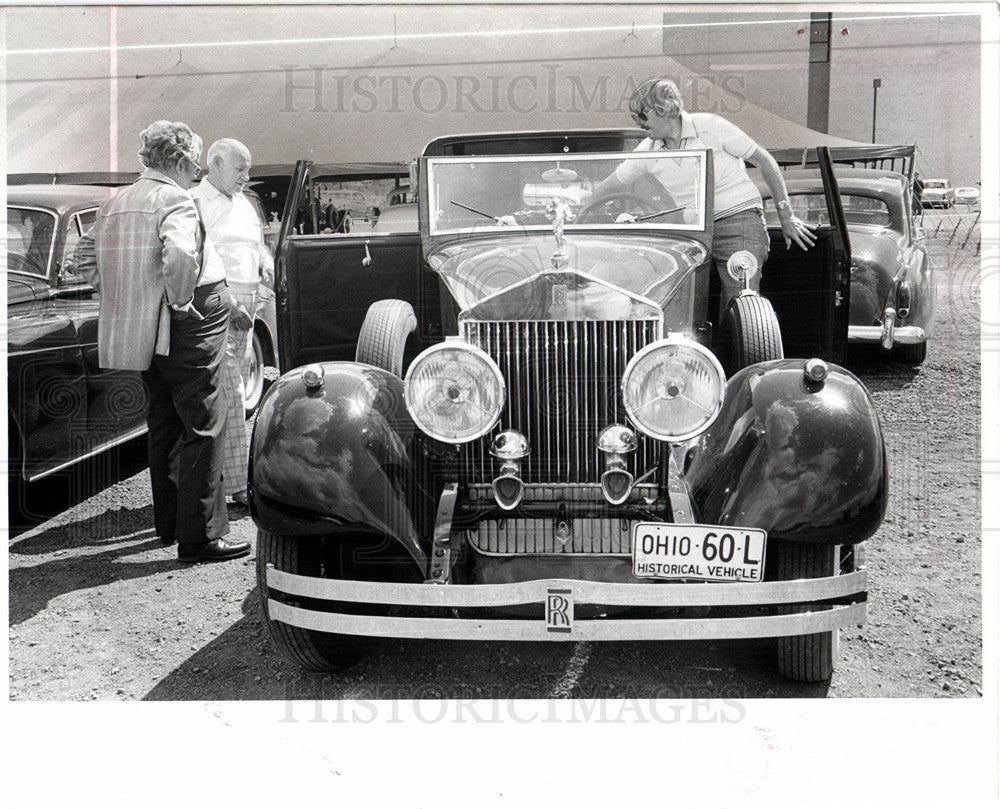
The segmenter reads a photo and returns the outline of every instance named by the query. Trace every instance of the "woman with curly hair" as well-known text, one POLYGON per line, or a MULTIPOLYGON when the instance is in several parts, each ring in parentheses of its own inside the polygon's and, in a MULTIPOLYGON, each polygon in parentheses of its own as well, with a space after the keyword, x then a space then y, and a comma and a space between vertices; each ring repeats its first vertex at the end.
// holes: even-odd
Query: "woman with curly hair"
POLYGON ((223 539, 229 529, 222 479, 222 433, 225 422, 225 400, 221 390, 221 373, 229 316, 224 267, 205 235, 198 209, 188 190, 200 171, 202 140, 183 122, 155 121, 140 134, 139 158, 146 169, 132 185, 121 190, 100 207, 93 229, 79 241, 76 258, 79 269, 98 289, 101 295, 98 328, 99 363, 103 368, 141 371, 149 393, 147 424, 155 529, 164 545, 178 544, 178 558, 185 562, 234 558, 249 553, 249 542, 231 543, 223 539))

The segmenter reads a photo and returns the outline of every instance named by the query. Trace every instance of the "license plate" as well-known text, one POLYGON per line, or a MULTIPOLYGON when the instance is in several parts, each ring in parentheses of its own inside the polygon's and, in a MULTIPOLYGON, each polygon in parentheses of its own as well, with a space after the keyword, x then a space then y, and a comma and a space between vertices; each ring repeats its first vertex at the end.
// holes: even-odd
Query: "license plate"
POLYGON ((632 532, 633 572, 636 577, 659 579, 682 579, 724 582, 757 582, 763 579, 766 532, 759 529, 728 526, 688 525, 641 522, 634 524, 632 532))

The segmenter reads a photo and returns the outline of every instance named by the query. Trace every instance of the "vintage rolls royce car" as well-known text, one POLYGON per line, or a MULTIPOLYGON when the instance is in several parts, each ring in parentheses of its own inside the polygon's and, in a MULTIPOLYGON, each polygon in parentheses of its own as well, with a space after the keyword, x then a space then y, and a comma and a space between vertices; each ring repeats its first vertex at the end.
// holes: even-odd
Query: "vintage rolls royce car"
MULTIPOLYGON (((849 342, 882 345, 896 361, 918 365, 924 361, 935 314, 936 288, 922 230, 914 220, 906 175, 882 169, 836 167, 836 173, 845 220, 851 243, 851 273, 849 342)), ((785 177, 793 210, 799 217, 814 224, 823 224, 827 216, 822 178, 818 169, 794 169, 786 172, 785 177)), ((765 205, 765 217, 769 224, 777 225, 777 213, 765 187, 761 184, 765 205)))
MULTIPOLYGON (((434 140, 416 164, 419 231, 345 236, 282 233, 276 282, 284 373, 264 397, 252 438, 249 495, 258 536, 258 582, 272 641, 302 666, 318 670, 350 665, 378 637, 534 641, 777 638, 777 669, 790 678, 813 682, 832 676, 839 628, 863 621, 867 596, 862 544, 880 528, 887 500, 886 448, 870 395, 856 377, 836 364, 846 342, 849 252, 829 155, 821 165, 829 215, 812 250, 787 249, 777 231, 763 296, 747 290, 729 304, 721 321, 709 252, 712 235, 712 163, 709 151, 633 153, 627 131, 482 135, 434 140), (623 162, 641 176, 626 192, 604 195, 594 191, 623 162)), ((310 195, 309 165, 299 165, 286 213, 310 195)), ((748 253, 729 260, 734 278, 758 271, 748 253)))

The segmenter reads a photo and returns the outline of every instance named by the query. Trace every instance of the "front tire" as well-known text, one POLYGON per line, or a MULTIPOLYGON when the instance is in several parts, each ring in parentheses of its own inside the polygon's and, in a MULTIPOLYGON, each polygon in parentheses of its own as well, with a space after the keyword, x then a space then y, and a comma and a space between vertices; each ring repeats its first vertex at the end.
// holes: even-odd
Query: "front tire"
POLYGON ((722 317, 722 353, 724 357, 723 366, 729 378, 741 369, 753 364, 784 357, 780 327, 772 305, 768 299, 756 294, 741 294, 731 300, 722 317))
MULTIPOLYGON (((800 682, 821 682, 831 678, 839 648, 839 630, 805 635, 782 637, 778 638, 778 669, 781 676, 800 682)), ((837 573, 837 547, 830 545, 812 545, 801 543, 781 542, 772 549, 776 580, 791 580, 828 577, 837 573)), ((788 613, 795 608, 787 608, 788 613)))
MULTIPOLYGON (((261 530, 258 534, 257 557, 257 574, 263 614, 271 639, 289 659, 306 669, 314 671, 327 671, 345 668, 357 662, 366 650, 366 639, 362 637, 318 632, 304 629, 271 619, 268 610, 269 593, 266 578, 268 564, 284 572, 320 578, 324 571, 321 538, 313 536, 288 536, 272 534, 261 530)), ((296 603, 290 599, 287 603, 296 603)))
POLYGON ((404 350, 407 338, 416 329, 417 321, 412 307, 407 301, 388 299, 374 302, 369 308, 360 332, 356 352, 356 361, 369 364, 383 369, 401 378, 403 373, 404 350))

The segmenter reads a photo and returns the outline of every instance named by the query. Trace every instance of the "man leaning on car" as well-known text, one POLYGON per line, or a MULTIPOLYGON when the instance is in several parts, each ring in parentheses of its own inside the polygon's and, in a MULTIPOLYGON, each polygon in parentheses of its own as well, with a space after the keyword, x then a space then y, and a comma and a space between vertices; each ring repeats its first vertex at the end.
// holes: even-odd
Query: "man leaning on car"
POLYGON ((134 183, 118 192, 100 207, 93 229, 81 239, 75 254, 78 271, 99 289, 98 352, 102 368, 141 371, 151 399, 147 416, 149 455, 155 529, 164 545, 178 544, 178 560, 192 562, 229 559, 249 554, 250 544, 222 539, 230 531, 222 481, 222 432, 225 421, 225 403, 220 378, 229 314, 224 267, 205 235, 196 205, 188 191, 199 171, 202 140, 181 122, 156 121, 140 134, 140 160, 146 169, 134 183))
MULTIPOLYGON (((713 155, 715 215, 713 226, 712 256, 722 287, 720 313, 743 286, 725 271, 728 258, 737 251, 749 250, 762 268, 769 252, 769 239, 763 216, 763 202, 755 184, 746 171, 745 160, 757 166, 776 203, 785 241, 788 246, 793 242, 805 251, 815 244, 814 233, 810 227, 792 213, 786 188, 779 168, 771 155, 738 127, 720 116, 709 113, 689 113, 683 109, 683 101, 677 85, 669 79, 654 79, 641 83, 634 92, 629 103, 632 118, 648 135, 634 151, 653 151, 667 149, 710 149, 713 155)), ((638 179, 637 173, 644 170, 638 162, 622 165, 595 190, 595 198, 621 189, 638 179)), ((669 166, 650 169, 656 179, 670 191, 669 166)), ((759 291, 759 273, 750 282, 759 291)))

